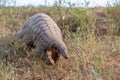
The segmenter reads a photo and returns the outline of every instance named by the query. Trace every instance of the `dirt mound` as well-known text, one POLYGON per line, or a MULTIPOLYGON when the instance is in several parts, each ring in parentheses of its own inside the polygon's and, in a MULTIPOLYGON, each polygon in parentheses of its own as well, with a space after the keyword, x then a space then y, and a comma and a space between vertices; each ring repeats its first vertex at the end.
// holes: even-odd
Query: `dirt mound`
POLYGON ((96 34, 99 35, 103 35, 107 34, 108 27, 107 22, 106 16, 104 12, 104 8, 96 8, 94 11, 94 13, 97 19, 96 20, 96 24, 95 24, 97 29, 96 30, 96 34))

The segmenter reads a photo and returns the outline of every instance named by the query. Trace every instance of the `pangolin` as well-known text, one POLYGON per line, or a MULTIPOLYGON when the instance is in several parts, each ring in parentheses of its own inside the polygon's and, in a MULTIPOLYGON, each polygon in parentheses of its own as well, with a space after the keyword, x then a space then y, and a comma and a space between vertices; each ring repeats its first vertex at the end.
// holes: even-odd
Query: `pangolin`
POLYGON ((48 64, 52 64, 56 63, 56 60, 57 62, 60 56, 60 54, 66 59, 70 58, 69 57, 67 50, 67 48, 63 40, 60 28, 57 25, 50 16, 49 16, 44 13, 38 13, 32 16, 27 20, 25 21, 24 26, 22 29, 23 30, 18 31, 16 35, 17 37, 18 38, 23 39, 23 40, 29 48, 35 48, 36 53, 40 55, 43 61, 48 64))

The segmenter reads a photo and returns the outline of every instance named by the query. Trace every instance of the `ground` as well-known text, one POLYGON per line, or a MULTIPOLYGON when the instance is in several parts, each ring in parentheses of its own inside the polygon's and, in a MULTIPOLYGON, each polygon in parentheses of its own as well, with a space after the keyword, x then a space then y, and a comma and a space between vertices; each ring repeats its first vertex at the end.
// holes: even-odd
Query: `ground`
MULTIPOLYGON (((43 11, 41 10, 46 10, 45 14, 46 12, 47 14, 48 12, 57 23, 57 18, 59 21, 59 15, 62 16, 62 15, 66 16, 67 12, 66 10, 63 10, 62 13, 56 12, 55 10, 41 8, 40 9, 34 8, 30 8, 26 9, 20 8, 16 9, 12 8, 1 8, 0 11, 1 18, 0 19, 0 52, 1 56, 0 63, 0 80, 119 80, 120 78, 120 44, 120 39, 119 35, 115 35, 111 33, 109 33, 109 28, 107 34, 103 35, 96 35, 95 30, 96 32, 96 21, 99 17, 98 15, 100 15, 101 16, 98 12, 103 13, 103 8, 99 8, 95 9, 95 13, 98 13, 97 17, 96 18, 96 14, 95 14, 90 11, 91 12, 87 11, 87 17, 88 21, 87 26, 89 26, 87 29, 83 30, 79 30, 79 34, 78 32, 71 32, 66 28, 70 25, 66 25, 62 24, 66 27, 62 27, 62 33, 64 34, 63 38, 67 46, 70 57, 67 61, 61 55, 59 62, 52 66, 49 66, 42 62, 39 56, 36 55, 34 50, 34 48, 32 52, 27 48, 23 41, 16 38, 15 36, 16 32, 20 30, 21 29, 23 25, 25 20, 30 16, 36 13, 41 12, 43 11), (57 14, 57 16, 52 13, 57 14)), ((105 17, 103 14, 101 18, 105 18, 108 21, 108 17, 105 13, 105 17)), ((76 13, 72 15, 76 16, 76 13)), ((78 16, 81 18, 82 15, 78 16)), ((60 25, 59 22, 58 25, 60 25)), ((74 18, 77 19, 79 18, 74 18)), ((106 26, 109 27, 111 26, 106 26)))

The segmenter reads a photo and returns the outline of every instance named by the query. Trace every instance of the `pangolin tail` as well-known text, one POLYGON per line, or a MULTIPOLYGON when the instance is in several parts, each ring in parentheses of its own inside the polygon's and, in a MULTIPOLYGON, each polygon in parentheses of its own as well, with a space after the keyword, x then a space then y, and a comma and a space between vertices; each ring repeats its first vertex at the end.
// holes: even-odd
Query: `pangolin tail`
POLYGON ((18 31, 16 34, 17 38, 21 39, 23 37, 22 30, 18 31))

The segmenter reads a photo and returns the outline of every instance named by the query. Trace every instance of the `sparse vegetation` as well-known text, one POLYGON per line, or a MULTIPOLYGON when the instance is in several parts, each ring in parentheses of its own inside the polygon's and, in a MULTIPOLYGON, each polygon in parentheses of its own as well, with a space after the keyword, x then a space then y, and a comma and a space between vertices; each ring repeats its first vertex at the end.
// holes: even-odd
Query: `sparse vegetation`
POLYGON ((92 8, 88 9, 80 8, 65 8, 58 6, 60 7, 41 7, 37 8, 33 7, 17 7, 0 7, 0 80, 119 80, 120 78, 120 39, 119 35, 113 33, 118 33, 115 31, 113 31, 113 27, 114 27, 118 26, 119 22, 120 21, 118 16, 120 15, 119 10, 120 10, 118 6, 117 7, 113 7, 103 8, 103 14, 106 15, 105 20, 107 20, 108 33, 105 35, 97 36, 96 33, 96 20, 100 17, 96 16, 95 11, 100 9, 102 8, 92 8), (34 14, 39 12, 43 12, 51 16, 59 26, 61 29, 64 36, 63 36, 67 46, 70 55, 70 59, 68 61, 64 59, 61 57, 59 62, 55 65, 53 66, 49 66, 43 63, 39 57, 35 55, 34 49, 31 53, 27 48, 26 45, 20 40, 16 39, 15 34, 15 33, 23 27, 24 21, 34 14))

